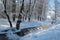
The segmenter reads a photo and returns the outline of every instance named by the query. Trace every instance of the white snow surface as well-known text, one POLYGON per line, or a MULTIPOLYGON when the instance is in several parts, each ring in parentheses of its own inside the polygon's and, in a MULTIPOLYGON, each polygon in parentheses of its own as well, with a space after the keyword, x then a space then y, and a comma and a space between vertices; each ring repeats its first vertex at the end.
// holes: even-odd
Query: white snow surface
POLYGON ((57 25, 55 25, 50 28, 49 28, 45 30, 40 31, 36 31, 26 35, 27 36, 20 37, 15 34, 14 35, 12 31, 8 31, 10 32, 6 35, 8 36, 10 40, 60 40, 60 24, 57 25))
MULTIPOLYGON (((33 22, 22 22, 20 26, 21 26, 20 29, 32 27, 37 27, 42 25, 44 23, 42 22, 37 22, 31 21, 33 22)), ((7 19, 0 19, 0 31, 6 29, 10 27, 9 23, 7 19)), ((14 28, 16 26, 16 22, 12 22, 14 28)))
POLYGON ((56 25, 46 30, 43 31, 41 32, 39 31, 39 32, 31 33, 29 35, 22 37, 20 40, 60 40, 60 24, 56 26, 56 25), (39 33, 39 34, 36 34, 36 33, 39 33), (40 32, 40 33, 39 32, 40 32))
MULTIPOLYGON (((59 25, 57 21, 57 25, 53 25, 52 27, 48 28, 49 29, 35 31, 26 35, 22 37, 19 36, 15 34, 13 34, 13 33, 10 29, 7 33, 7 37, 11 40, 60 40, 60 23, 59 25)), ((48 22, 50 24, 49 22, 45 21, 43 22, 22 22, 21 24, 21 28, 26 28, 33 27, 40 26, 44 24, 47 24, 48 26, 48 22)), ((8 23, 7 19, 3 19, 5 20, 1 19, 0 22, 0 31, 8 28, 9 27, 9 23, 8 23)), ((13 22, 14 28, 15 26, 15 22, 13 22)))

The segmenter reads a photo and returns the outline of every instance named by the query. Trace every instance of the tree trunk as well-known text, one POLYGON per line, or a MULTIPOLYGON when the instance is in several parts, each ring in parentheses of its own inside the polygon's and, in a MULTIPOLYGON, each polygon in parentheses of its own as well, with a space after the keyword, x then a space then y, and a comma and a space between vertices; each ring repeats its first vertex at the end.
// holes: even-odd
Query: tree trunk
POLYGON ((16 25, 16 29, 19 30, 20 26, 21 21, 22 22, 21 18, 22 18, 21 14, 19 14, 18 19, 16 25))
POLYGON ((8 21, 10 25, 10 27, 13 27, 8 14, 7 15, 6 6, 6 1, 8 0, 4 0, 3 3, 5 8, 4 13, 6 14, 8 21))
POLYGON ((16 13, 15 15, 16 11, 16 0, 12 0, 13 4, 12 2, 12 12, 13 16, 12 14, 13 21, 15 21, 16 13))
POLYGON ((29 1, 29 5, 28 14, 29 12, 28 17, 28 21, 30 22, 31 13, 30 15, 31 7, 31 0, 29 1))
POLYGON ((20 27, 20 23, 22 22, 22 12, 24 8, 24 0, 22 2, 22 4, 19 15, 18 14, 18 19, 16 24, 16 28, 18 31, 20 27))

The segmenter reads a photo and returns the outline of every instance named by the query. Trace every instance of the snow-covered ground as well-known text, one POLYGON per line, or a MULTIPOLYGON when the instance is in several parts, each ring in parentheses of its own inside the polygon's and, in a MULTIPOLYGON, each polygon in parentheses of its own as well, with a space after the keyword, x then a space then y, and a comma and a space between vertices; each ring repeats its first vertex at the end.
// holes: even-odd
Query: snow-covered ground
MULTIPOLYGON (((21 29, 26 28, 33 27, 37 27, 43 25, 43 22, 37 22, 31 21, 33 22, 22 22, 20 26, 22 27, 20 27, 21 29)), ((10 27, 9 24, 8 20, 6 19, 0 19, 0 31, 6 29, 10 27)), ((16 26, 16 22, 12 22, 14 28, 16 26)))
POLYGON ((8 36, 10 40, 60 40, 60 24, 56 25, 55 25, 45 30, 40 31, 36 31, 28 34, 26 36, 20 37, 15 34, 12 34, 14 33, 10 31, 9 30, 10 34, 8 32, 7 36, 8 36))
MULTIPOLYGON (((19 35, 13 34, 14 33, 10 30, 8 31, 6 35, 7 35, 7 37, 11 40, 60 40, 60 25, 58 20, 55 25, 50 23, 52 22, 47 20, 46 21, 41 22, 39 21, 38 21, 34 22, 36 21, 30 22, 22 22, 21 25, 21 29, 25 28, 34 27, 41 27, 42 29, 37 28, 39 29, 39 30, 32 32, 22 37, 18 36, 19 35)), ((6 29, 10 28, 9 27, 9 24, 7 20, 8 19, 1 19, 0 22, 0 31, 6 29)), ((15 27, 15 23, 17 22, 12 22, 14 27, 15 27)))
POLYGON ((31 33, 29 35, 25 36, 24 37, 20 38, 20 40, 60 40, 60 24, 59 25, 56 25, 46 30, 45 30, 41 32, 39 31, 39 32, 31 33), (40 32, 40 33, 39 32, 40 32))

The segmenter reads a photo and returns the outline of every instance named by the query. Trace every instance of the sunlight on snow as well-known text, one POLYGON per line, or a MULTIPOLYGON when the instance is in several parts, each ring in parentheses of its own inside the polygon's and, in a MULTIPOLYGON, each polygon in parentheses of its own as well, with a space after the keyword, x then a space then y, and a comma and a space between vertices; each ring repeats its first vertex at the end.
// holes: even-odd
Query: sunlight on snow
POLYGON ((51 19, 51 16, 48 15, 47 18, 50 19, 51 19))
POLYGON ((3 27, 11 27, 8 25, 0 25, 3 27))

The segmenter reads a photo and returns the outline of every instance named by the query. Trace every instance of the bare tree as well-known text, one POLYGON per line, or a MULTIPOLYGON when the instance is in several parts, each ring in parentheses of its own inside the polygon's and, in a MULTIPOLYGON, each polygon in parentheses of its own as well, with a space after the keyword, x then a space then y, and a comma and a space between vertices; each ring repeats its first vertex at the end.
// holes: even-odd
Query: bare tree
POLYGON ((15 21, 16 13, 16 0, 12 0, 13 4, 12 2, 12 13, 13 15, 12 14, 13 21, 15 21))
POLYGON ((24 8, 24 0, 22 0, 22 3, 19 15, 18 14, 18 19, 16 24, 16 28, 18 31, 20 27, 20 23, 22 22, 22 12, 24 8))
POLYGON ((6 6, 7 0, 3 0, 4 8, 5 8, 4 13, 6 14, 8 21, 10 25, 10 27, 13 27, 8 14, 7 13, 6 6))
POLYGON ((35 2, 31 3, 32 5, 31 4, 30 15, 30 19, 31 21, 31 17, 34 15, 32 15, 33 13, 36 1, 36 0, 33 1, 35 2))
POLYGON ((28 14, 28 20, 30 23, 30 19, 31 15, 30 13, 31 7, 31 0, 29 0, 29 9, 27 10, 28 14))

